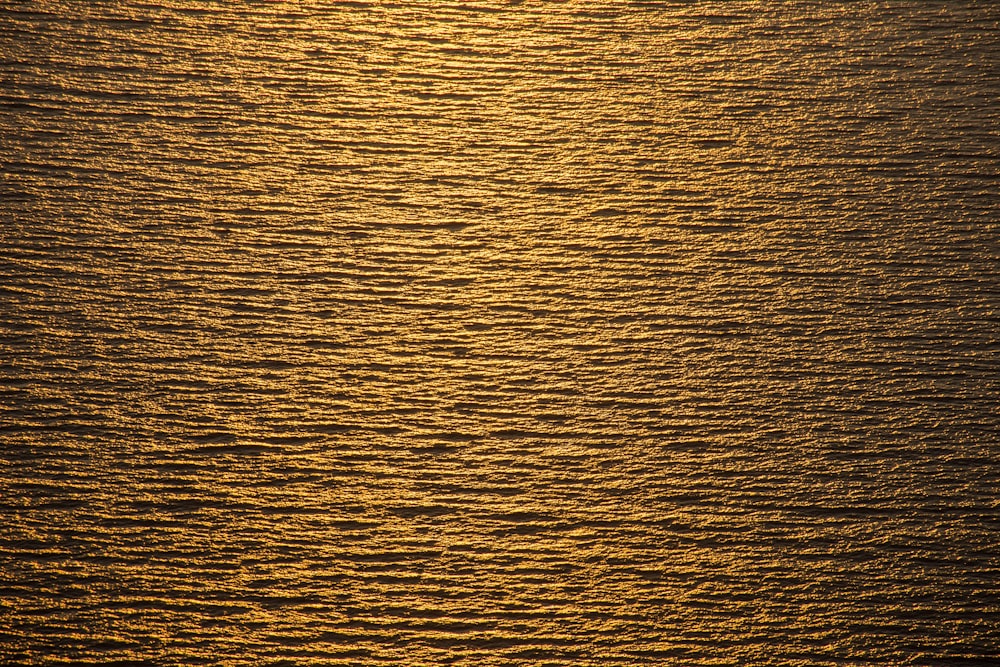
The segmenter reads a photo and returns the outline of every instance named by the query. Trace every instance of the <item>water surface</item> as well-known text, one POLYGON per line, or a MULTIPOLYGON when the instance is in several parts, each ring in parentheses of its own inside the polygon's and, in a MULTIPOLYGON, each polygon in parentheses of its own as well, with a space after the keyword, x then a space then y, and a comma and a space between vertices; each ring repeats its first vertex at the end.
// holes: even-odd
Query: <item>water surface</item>
POLYGON ((71 3, 5 3, 0 25, 0 661, 21 664, 615 665, 995 665, 1000 644, 1000 192, 1000 12, 985 3, 641 2, 71 3))

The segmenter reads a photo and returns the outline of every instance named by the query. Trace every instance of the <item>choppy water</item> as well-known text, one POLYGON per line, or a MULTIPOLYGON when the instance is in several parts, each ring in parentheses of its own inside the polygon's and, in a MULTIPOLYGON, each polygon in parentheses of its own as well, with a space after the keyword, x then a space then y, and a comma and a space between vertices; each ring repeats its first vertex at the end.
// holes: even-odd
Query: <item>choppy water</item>
POLYGON ((411 3, 9 2, 0 7, 0 442, 0 662, 26 664, 145 662, 157 664, 776 665, 996 664, 1000 640, 1000 11, 986 2, 782 3, 411 3))

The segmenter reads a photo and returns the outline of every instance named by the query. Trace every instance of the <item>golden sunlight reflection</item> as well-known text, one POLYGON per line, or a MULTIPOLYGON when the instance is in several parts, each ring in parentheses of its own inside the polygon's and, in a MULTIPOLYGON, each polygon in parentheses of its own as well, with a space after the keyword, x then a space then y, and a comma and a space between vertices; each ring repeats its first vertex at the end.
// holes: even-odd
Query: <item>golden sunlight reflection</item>
POLYGON ((468 2, 72 3, 58 1, 0 6, 0 180, 0 512, 0 664, 636 665, 985 663, 1000 638, 996 576, 998 253, 995 182, 1000 15, 985 3, 863 3, 468 2))

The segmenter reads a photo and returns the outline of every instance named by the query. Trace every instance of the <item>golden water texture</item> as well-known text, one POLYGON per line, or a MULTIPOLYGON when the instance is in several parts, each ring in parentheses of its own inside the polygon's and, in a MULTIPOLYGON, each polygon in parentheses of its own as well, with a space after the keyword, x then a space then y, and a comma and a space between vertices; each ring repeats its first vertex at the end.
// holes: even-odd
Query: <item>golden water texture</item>
POLYGON ((427 665, 992 665, 1000 645, 1000 11, 991 2, 408 3, 9 2, 0 7, 0 197, 0 663, 427 665))

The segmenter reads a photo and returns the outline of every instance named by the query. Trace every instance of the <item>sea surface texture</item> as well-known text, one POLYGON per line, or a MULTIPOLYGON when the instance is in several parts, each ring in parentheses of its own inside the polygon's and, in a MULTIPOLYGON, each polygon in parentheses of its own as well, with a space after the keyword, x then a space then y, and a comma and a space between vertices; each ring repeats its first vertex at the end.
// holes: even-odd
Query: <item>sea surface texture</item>
POLYGON ((0 663, 200 665, 996 665, 1000 659, 1000 5, 988 2, 125 2, 47 1, 0 5, 0 663))

